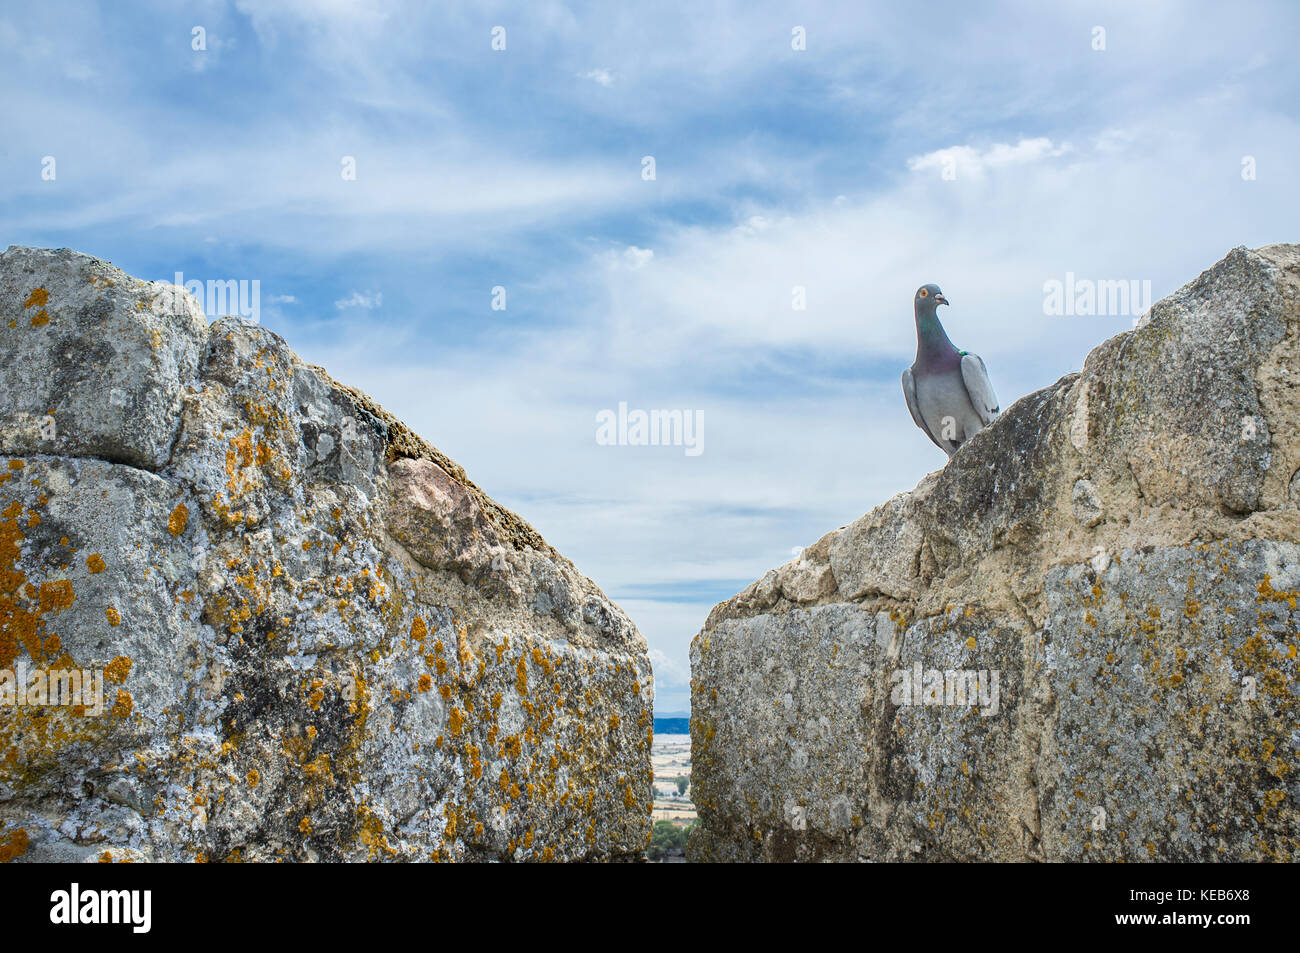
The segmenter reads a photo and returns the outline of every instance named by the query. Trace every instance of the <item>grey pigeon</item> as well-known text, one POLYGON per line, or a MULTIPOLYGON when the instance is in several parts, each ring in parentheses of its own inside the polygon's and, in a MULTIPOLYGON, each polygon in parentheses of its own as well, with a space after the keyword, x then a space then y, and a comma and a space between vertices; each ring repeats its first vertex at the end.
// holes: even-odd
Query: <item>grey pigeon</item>
POLYGON ((937 316, 937 306, 949 303, 936 284, 925 284, 915 293, 914 308, 918 343, 915 363, 902 373, 902 386, 908 407, 916 424, 951 458, 959 447, 998 415, 999 407, 983 361, 979 356, 953 347, 937 316))

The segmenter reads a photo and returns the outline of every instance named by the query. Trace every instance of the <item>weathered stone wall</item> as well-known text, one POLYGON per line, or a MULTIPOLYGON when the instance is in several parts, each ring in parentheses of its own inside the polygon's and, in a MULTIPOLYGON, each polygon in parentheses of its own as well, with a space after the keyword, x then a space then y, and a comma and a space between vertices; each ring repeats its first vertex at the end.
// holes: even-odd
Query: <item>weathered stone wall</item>
POLYGON ((1240 248, 1153 309, 1147 322, 1098 346, 1078 373, 1017 402, 940 471, 816 544, 716 608, 693 644, 693 790, 702 825, 690 847, 696 860, 1277 860, 1300 855, 1300 706, 1296 678, 1300 609, 1300 245, 1278 245, 1251 251, 1240 248), (956 677, 937 695, 931 672, 976 672, 990 703, 962 704, 956 677))
POLYGON ((103 674, 106 709, 0 704, 0 860, 338 860, 615 859, 636 856, 648 842, 653 681, 645 642, 625 614, 523 521, 485 496, 456 466, 365 397, 298 360, 278 335, 230 317, 209 326, 195 301, 75 252, 13 247, 0 260, 0 669, 77 669, 103 674))

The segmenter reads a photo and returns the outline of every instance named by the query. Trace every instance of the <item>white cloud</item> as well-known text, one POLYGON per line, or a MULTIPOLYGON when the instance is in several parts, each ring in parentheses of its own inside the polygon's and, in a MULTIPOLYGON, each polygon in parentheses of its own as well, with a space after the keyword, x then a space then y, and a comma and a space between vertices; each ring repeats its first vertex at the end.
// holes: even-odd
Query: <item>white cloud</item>
POLYGON ((622 257, 630 269, 638 269, 649 263, 654 258, 654 250, 640 248, 632 244, 623 250, 622 257))
POLYGON ((679 662, 657 648, 650 648, 649 655, 654 669, 657 688, 689 686, 690 678, 689 669, 682 666, 679 662))
POLYGON ((382 306, 382 292, 364 292, 354 291, 350 297, 334 301, 336 308, 341 310, 353 308, 367 310, 372 310, 382 306))
POLYGON ((578 74, 580 78, 591 80, 604 87, 611 87, 614 82, 614 76, 607 70, 602 68, 594 69, 578 74))
POLYGON ((915 172, 933 170, 954 170, 957 177, 982 177, 990 171, 1008 166, 1037 162, 1044 159, 1057 157, 1071 150, 1069 144, 1056 145, 1048 138, 1041 137, 1030 139, 1022 139, 1014 144, 998 143, 983 149, 965 145, 954 146, 908 158, 908 168, 915 172))

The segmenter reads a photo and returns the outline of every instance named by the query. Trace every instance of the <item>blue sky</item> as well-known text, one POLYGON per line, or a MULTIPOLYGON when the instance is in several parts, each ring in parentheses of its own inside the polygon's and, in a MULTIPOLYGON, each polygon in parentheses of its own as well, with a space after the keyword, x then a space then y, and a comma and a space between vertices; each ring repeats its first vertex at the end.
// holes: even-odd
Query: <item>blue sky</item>
POLYGON ((660 712, 689 706, 688 644, 712 606, 806 545, 902 490, 945 461, 909 420, 897 379, 914 354, 911 295, 922 282, 937 281, 954 304, 942 316, 955 343, 983 355, 1003 406, 1079 367, 1089 349, 1132 323, 1130 316, 1046 316, 1045 281, 1146 279, 1159 299, 1238 246, 1300 240, 1297 6, 1293 4, 1100 3, 1076 4, 563 3, 233 2, 81 4, 49 1, 1 13, 0 243, 77 247, 145 278, 260 280, 263 321, 306 358, 374 396, 461 464, 495 498, 516 509, 633 615, 653 649, 660 712), (633 408, 699 411, 705 451, 596 444, 596 414, 623 401, 633 408), (356 180, 341 177, 342 156, 356 157, 356 180), (493 287, 506 288, 507 309, 491 310, 493 287), (505 27, 506 50, 491 49, 493 27, 505 27), (642 179, 645 155, 655 157, 656 179, 642 179), (792 308, 794 286, 805 288, 806 310, 792 308), (57 163, 53 182, 40 176, 46 155, 57 163), (192 49, 194 27, 203 27, 207 50, 192 49), (807 49, 792 49, 793 28, 803 27, 807 49))

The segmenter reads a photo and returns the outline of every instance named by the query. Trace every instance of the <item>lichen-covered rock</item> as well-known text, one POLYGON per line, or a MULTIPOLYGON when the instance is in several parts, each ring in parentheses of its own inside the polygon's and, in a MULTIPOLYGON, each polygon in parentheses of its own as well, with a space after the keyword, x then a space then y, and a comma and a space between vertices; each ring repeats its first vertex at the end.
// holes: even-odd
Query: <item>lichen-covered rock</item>
POLYGON ((172 292, 172 287, 129 277, 102 260, 60 251, 15 246, 0 255, 0 454, 42 453, 100 459, 155 470, 166 464, 179 424, 178 412, 182 387, 194 378, 206 324, 201 307, 191 296, 172 292))
POLYGON ((483 494, 458 467, 364 396, 298 360, 276 334, 232 317, 207 327, 195 302, 74 252, 13 248, 0 257, 0 307, 10 319, 0 370, 0 638, 0 669, 85 673, 84 685, 100 684, 102 704, 7 704, 0 674, 0 860, 615 860, 638 856, 649 838, 652 675, 644 641, 628 618, 527 524, 483 494), (51 407, 57 427, 40 428, 51 407))
POLYGON ((1152 310, 1140 326, 1100 345, 1081 371, 1019 401, 935 474, 813 546, 717 608, 693 643, 693 793, 702 824, 689 845, 695 860, 1288 860, 1300 857, 1300 659, 1300 510, 1294 488, 1300 475, 1300 245, 1278 245, 1251 251, 1240 248, 1152 310))

